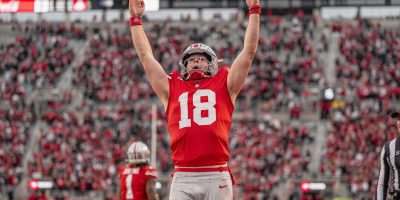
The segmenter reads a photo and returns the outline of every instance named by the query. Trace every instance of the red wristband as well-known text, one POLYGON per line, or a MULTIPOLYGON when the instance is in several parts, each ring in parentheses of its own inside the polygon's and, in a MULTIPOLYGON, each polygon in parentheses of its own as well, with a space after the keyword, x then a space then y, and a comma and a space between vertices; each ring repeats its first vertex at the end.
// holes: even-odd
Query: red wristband
POLYGON ((259 14, 260 16, 261 12, 261 6, 259 5, 254 5, 250 7, 249 10, 249 15, 254 14, 259 14))
POLYGON ((130 18, 130 26, 133 26, 142 25, 142 17, 140 16, 134 16, 130 18))

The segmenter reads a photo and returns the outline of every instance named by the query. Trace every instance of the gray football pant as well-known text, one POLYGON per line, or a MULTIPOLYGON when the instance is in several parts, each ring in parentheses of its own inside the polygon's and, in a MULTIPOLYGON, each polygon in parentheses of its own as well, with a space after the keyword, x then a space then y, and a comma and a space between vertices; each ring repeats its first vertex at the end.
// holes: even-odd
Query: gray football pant
POLYGON ((233 192, 232 183, 230 175, 228 171, 223 171, 221 172, 174 172, 171 186, 170 191, 169 200, 233 200, 233 192))

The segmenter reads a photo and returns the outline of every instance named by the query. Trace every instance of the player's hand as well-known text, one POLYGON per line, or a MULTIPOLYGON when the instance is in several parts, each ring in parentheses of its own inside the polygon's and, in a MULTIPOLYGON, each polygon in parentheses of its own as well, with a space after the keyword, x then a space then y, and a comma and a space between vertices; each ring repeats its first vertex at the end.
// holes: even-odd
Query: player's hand
POLYGON ((136 16, 142 16, 144 12, 145 8, 145 5, 144 0, 129 0, 129 9, 131 17, 136 16))
POLYGON ((247 6, 250 7, 256 5, 260 5, 260 1, 258 0, 246 0, 247 6))

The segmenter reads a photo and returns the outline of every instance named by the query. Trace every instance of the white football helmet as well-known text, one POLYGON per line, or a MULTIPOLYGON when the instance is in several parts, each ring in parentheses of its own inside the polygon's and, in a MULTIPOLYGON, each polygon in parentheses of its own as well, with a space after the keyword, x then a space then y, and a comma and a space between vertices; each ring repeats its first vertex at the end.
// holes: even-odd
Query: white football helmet
POLYGON ((138 141, 137 142, 133 142, 128 148, 127 153, 128 158, 127 162, 132 164, 149 163, 150 161, 150 153, 149 149, 145 143, 138 141))
POLYGON ((204 54, 207 58, 209 62, 207 67, 202 74, 203 78, 206 77, 211 77, 215 75, 217 73, 218 69, 218 60, 216 55, 214 51, 208 46, 204 44, 200 43, 197 43, 190 45, 183 53, 179 62, 180 72, 182 77, 186 80, 191 79, 190 75, 190 71, 186 68, 187 64, 188 58, 193 54, 197 53, 204 54))

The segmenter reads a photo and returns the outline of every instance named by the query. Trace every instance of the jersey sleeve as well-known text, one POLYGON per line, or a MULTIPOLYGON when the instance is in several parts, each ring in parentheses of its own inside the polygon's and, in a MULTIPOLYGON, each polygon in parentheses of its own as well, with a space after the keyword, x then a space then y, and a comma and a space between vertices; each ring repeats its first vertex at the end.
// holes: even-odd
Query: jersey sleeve
POLYGON ((148 167, 145 172, 145 174, 144 174, 147 179, 157 179, 158 175, 158 173, 156 169, 152 167, 148 167))
POLYGON ((124 166, 119 166, 118 169, 119 185, 119 195, 121 200, 125 200, 125 196, 126 192, 127 189, 125 184, 126 184, 123 174, 123 172, 125 168, 124 166))
POLYGON ((124 166, 119 166, 118 169, 118 176, 121 177, 122 177, 122 174, 125 168, 124 166))
POLYGON ((175 88, 175 83, 176 85, 175 81, 177 80, 178 76, 179 76, 177 71, 174 71, 168 74, 168 79, 169 89, 170 87, 169 92, 169 96, 167 108, 165 113, 167 114, 169 112, 171 101, 171 96, 172 96, 174 91, 176 90, 170 88, 175 88))
POLYGON ((230 68, 230 66, 223 66, 222 65, 221 70, 229 72, 230 68))
POLYGON ((174 71, 168 74, 167 75, 167 76, 170 81, 176 79, 179 75, 177 71, 174 71))

